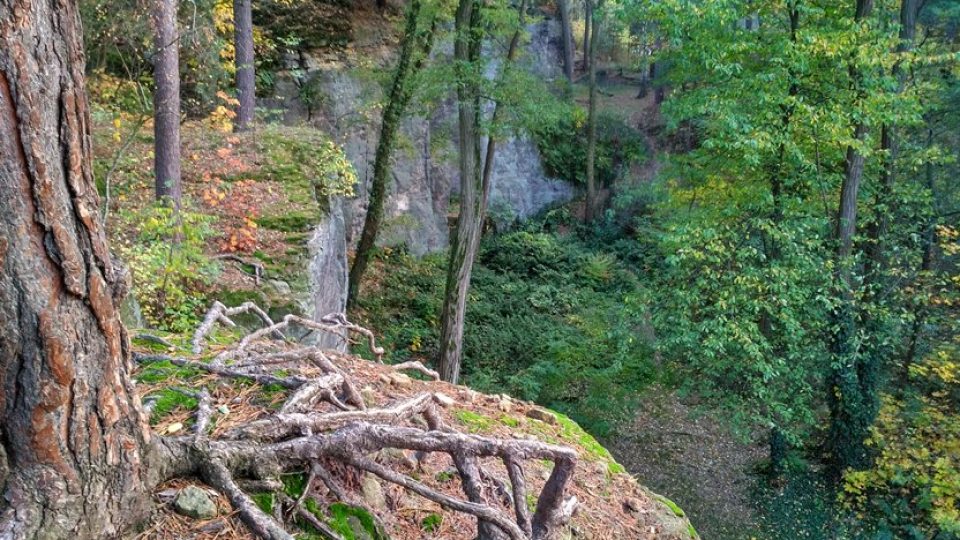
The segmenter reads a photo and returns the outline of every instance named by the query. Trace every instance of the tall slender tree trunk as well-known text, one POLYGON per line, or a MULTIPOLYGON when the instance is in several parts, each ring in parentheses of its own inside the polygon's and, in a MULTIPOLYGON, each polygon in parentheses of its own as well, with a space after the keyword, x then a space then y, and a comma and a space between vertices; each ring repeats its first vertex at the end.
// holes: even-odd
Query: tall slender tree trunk
POLYGON ((254 119, 255 109, 255 65, 251 0, 234 0, 233 8, 234 16, 236 84, 238 103, 235 127, 237 131, 246 130, 254 119))
POLYGON ((155 88, 154 93, 155 175, 156 196, 158 200, 169 198, 175 207, 179 209, 181 198, 180 125, 179 37, 177 23, 177 0, 154 0, 152 16, 154 27, 155 54, 153 59, 155 88))
POLYGON ((82 36, 76 2, 2 1, 0 9, 0 297, 0 538, 114 538, 150 508, 149 433, 129 376, 131 369, 126 332, 119 320, 117 305, 125 289, 124 275, 112 262, 98 212, 99 200, 92 174, 89 111, 85 93, 82 36))
POLYGON ((575 63, 575 48, 571 24, 571 15, 569 5, 569 0, 557 0, 557 6, 559 13, 561 28, 561 36, 563 48, 563 64, 565 76, 569 82, 573 82, 575 63))
POLYGON ((420 0, 412 0, 408 8, 406 24, 398 62, 386 105, 383 112, 379 139, 375 155, 374 170, 368 206, 360 239, 354 260, 350 270, 347 306, 352 308, 358 299, 361 281, 369 263, 383 217, 389 180, 390 162, 394 147, 397 133, 413 92, 412 77, 422 67, 424 59, 429 56, 434 32, 433 25, 421 39, 417 29, 422 5, 420 0))
MULTIPOLYGON (((866 139, 868 129, 864 123, 858 121, 852 131, 858 146, 847 147, 843 179, 835 225, 836 253, 835 257, 836 273, 835 281, 837 305, 834 310, 830 349, 834 357, 831 378, 830 404, 831 414, 830 440, 832 445, 833 473, 838 476, 848 468, 860 469, 868 465, 869 459, 864 443, 876 412, 878 374, 874 362, 864 362, 856 347, 857 322, 854 303, 853 244, 857 221, 857 201, 866 159, 857 147, 866 139)), ((865 93, 862 73, 852 57, 849 70, 855 93, 865 93)), ((855 20, 859 22, 871 15, 873 0, 856 0, 855 20)))
POLYGON ((586 172, 587 191, 585 205, 584 218, 586 222, 592 222, 596 216, 598 191, 595 166, 597 138, 596 111, 597 90, 596 85, 596 67, 595 63, 596 51, 597 18, 594 12, 594 0, 587 0, 586 5, 589 16, 587 20, 595 27, 589 35, 587 62, 589 78, 588 129, 588 142, 586 172))
POLYGON ((479 8, 474 0, 460 0, 455 20, 456 32, 454 55, 459 65, 457 88, 460 188, 460 207, 455 234, 452 238, 441 321, 439 364, 441 376, 447 382, 458 383, 462 361, 462 343, 467 299, 474 255, 479 244, 480 228, 477 224, 480 214, 482 202, 482 181, 479 163, 479 139, 477 135, 478 95, 477 82, 466 67, 477 59, 479 50, 478 37, 475 32, 479 8))
POLYGON ((583 43, 583 62, 584 70, 587 71, 591 63, 590 56, 590 49, 593 13, 594 9, 593 8, 594 0, 585 0, 583 43))

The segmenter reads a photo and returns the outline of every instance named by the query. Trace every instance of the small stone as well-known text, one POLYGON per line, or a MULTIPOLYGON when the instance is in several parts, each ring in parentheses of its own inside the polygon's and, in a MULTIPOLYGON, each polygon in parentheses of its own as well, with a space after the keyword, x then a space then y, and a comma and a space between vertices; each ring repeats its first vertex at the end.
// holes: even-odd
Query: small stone
POLYGON ((175 422, 167 426, 165 430, 166 434, 173 434, 178 432, 183 429, 183 424, 179 422, 175 422))
POLYGON ((222 532, 226 527, 226 523, 222 520, 215 520, 203 525, 199 529, 202 533, 216 535, 222 532))
POLYGON ((513 403, 508 400, 499 400, 497 403, 497 407, 500 411, 505 413, 507 412, 511 412, 513 408, 513 403))
POLYGON ((275 291, 276 294, 284 296, 289 296, 293 293, 291 287, 288 282, 272 279, 270 279, 265 282, 275 291))
POLYGON ((639 500, 634 498, 628 498, 623 501, 623 505, 624 509, 628 512, 635 513, 640 512, 642 506, 639 500))
POLYGON ((219 405, 217 409, 220 414, 224 414, 225 415, 229 413, 229 407, 225 405, 219 405))
POLYGON ((411 385, 413 381, 410 377, 405 374, 401 373, 393 373, 390 378, 392 384, 399 387, 407 387, 411 385))
POLYGON ((176 511, 183 515, 197 519, 211 519, 217 515, 217 509, 216 505, 206 493, 205 491, 195 486, 188 486, 179 492, 173 504, 176 511))
POLYGON ((366 474, 363 478, 361 487, 364 500, 368 506, 375 510, 380 511, 386 509, 386 500, 381 485, 374 476, 370 474, 366 474))
POLYGON ((372 387, 368 386, 364 386, 360 391, 361 397, 367 407, 372 407, 376 405, 377 401, 377 393, 372 387))
POLYGON ((442 393, 434 393, 434 399, 437 403, 443 407, 449 407, 455 404, 457 402, 452 398, 442 393))
POLYGON ((556 416, 552 413, 540 407, 534 407, 527 411, 526 416, 533 419, 538 420, 551 425, 555 425, 557 422, 556 416))

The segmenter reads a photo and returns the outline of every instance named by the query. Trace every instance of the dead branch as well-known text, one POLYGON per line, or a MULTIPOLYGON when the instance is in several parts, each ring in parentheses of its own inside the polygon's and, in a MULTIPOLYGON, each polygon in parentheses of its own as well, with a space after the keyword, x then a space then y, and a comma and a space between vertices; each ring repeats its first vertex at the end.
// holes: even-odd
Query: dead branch
POLYGON ((231 503, 239 512, 241 518, 251 531, 264 540, 293 540, 294 537, 270 516, 263 512, 250 497, 238 487, 227 467, 218 461, 211 459, 201 469, 204 479, 207 483, 227 496, 231 503))
POLYGON ((391 366, 398 371, 409 370, 418 372, 428 377, 433 381, 437 381, 441 380, 439 373, 433 370, 428 368, 418 361, 408 361, 391 366))
MULTIPOLYGON (((205 317, 203 321, 196 331, 191 342, 193 354, 199 354, 203 348, 202 341, 212 330, 214 324, 218 321, 229 327, 234 327, 237 325, 229 318, 242 313, 253 312, 256 316, 260 318, 267 327, 273 327, 274 323, 267 313, 258 306, 252 302, 246 302, 236 307, 229 308, 220 302, 215 301, 205 317)), ((279 339, 283 339, 283 335, 276 331, 274 336, 279 339)))
MULTIPOLYGON (((245 265, 253 267, 254 271, 252 275, 254 278, 256 286, 259 286, 265 274, 264 267, 261 263, 245 259, 234 254, 228 254, 220 254, 213 257, 213 259, 222 260, 228 260, 239 264, 240 265, 245 265)), ((241 267, 242 272, 250 274, 247 272, 241 267)))
MULTIPOLYGON (((335 499, 352 503, 354 498, 322 464, 340 463, 350 471, 364 471, 443 506, 476 517, 480 539, 543 540, 555 538, 576 507, 576 498, 564 499, 564 493, 577 463, 576 453, 568 448, 527 440, 500 439, 460 433, 444 425, 437 409, 455 404, 451 397, 438 393, 421 393, 383 408, 367 408, 348 371, 314 346, 283 350, 285 343, 268 340, 293 325, 319 331, 356 333, 366 337, 379 362, 384 350, 377 346, 372 332, 350 322, 341 314, 331 314, 316 322, 290 314, 275 323, 253 302, 230 308, 216 301, 195 333, 191 344, 198 355, 216 322, 234 327, 231 317, 244 311, 256 314, 265 324, 208 362, 164 355, 134 355, 138 362, 166 361, 222 377, 250 379, 260 384, 276 384, 292 391, 278 412, 234 428, 218 439, 205 435, 214 413, 210 394, 206 388, 191 393, 199 400, 194 436, 176 439, 202 458, 199 467, 201 478, 228 497, 244 522, 259 537, 269 540, 293 538, 284 528, 284 515, 270 516, 259 509, 234 478, 233 473, 254 477, 243 486, 275 486, 277 475, 285 471, 309 470, 307 485, 298 501, 279 494, 288 511, 307 521, 330 540, 342 538, 302 505, 307 498, 316 496, 314 487, 319 479, 335 499), (466 500, 450 496, 368 457, 384 448, 414 451, 420 458, 431 453, 447 453, 455 464, 466 500), (521 463, 532 459, 553 461, 554 467, 538 498, 533 517, 527 509, 527 488, 521 463), (500 459, 509 474, 510 487, 482 467, 484 458, 500 459), (425 417, 427 430, 409 426, 421 422, 425 417), (318 410, 322 401, 336 409, 318 410), (295 374, 278 376, 280 368, 295 374), (489 502, 486 492, 496 493, 489 502)), ((405 362, 392 368, 396 370, 412 370, 438 381, 439 375, 419 362, 405 362)))

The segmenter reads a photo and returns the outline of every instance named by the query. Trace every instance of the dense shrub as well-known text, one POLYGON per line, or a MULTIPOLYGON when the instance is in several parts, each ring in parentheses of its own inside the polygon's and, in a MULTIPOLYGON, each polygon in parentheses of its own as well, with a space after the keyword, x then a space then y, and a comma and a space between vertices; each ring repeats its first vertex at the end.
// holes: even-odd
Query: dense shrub
MULTIPOLYGON (((585 185, 588 142, 588 127, 586 115, 583 109, 571 106, 567 114, 546 117, 544 121, 536 123, 531 129, 547 174, 580 185, 585 185)), ((613 114, 600 112, 597 118, 597 147, 595 163, 597 178, 601 185, 611 185, 631 163, 643 160, 646 153, 645 143, 639 132, 627 125, 623 119, 613 114)))
MULTIPOLYGON (((521 231, 485 240, 474 269, 464 342, 464 381, 481 391, 504 392, 566 412, 601 435, 610 432, 614 423, 630 411, 637 394, 653 377, 650 346, 640 337, 641 309, 636 303, 636 282, 615 256, 591 249, 573 236, 521 231)), ((431 256, 419 260, 396 251, 381 251, 373 278, 377 283, 360 303, 368 323, 380 332, 395 361, 411 358, 434 360, 437 348, 437 331, 445 272, 445 257, 431 256)))

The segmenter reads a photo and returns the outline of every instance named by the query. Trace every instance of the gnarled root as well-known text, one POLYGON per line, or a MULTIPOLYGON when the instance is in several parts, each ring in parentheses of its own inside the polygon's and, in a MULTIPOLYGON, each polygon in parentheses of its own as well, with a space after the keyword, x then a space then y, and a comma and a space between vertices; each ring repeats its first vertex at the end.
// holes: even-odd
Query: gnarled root
MULTIPOLYGON (((306 499, 319 497, 318 488, 337 500, 359 505, 332 471, 355 471, 339 478, 368 474, 420 496, 445 508, 476 517, 478 537, 485 539, 537 540, 554 538, 571 515, 577 499, 563 497, 578 460, 573 449, 529 440, 501 439, 457 432, 442 423, 438 408, 453 406, 453 399, 439 393, 423 392, 382 407, 367 408, 347 370, 336 364, 324 351, 311 347, 290 348, 287 342, 267 339, 279 337, 292 324, 323 331, 347 331, 365 336, 379 361, 384 351, 376 345, 373 333, 336 314, 314 322, 290 314, 274 324, 259 307, 249 302, 233 309, 216 302, 196 332, 192 344, 198 354, 216 322, 232 326, 231 316, 243 312, 254 312, 264 321, 264 327, 245 336, 233 347, 217 354, 211 361, 155 355, 138 355, 139 362, 165 360, 221 377, 247 379, 288 389, 290 393, 277 412, 224 431, 218 437, 207 433, 213 411, 207 387, 193 394, 199 402, 193 436, 165 439, 165 444, 178 445, 195 461, 194 472, 229 499, 246 525, 259 537, 271 540, 292 539, 287 522, 299 517, 329 539, 339 540, 339 534, 305 508, 306 499), (446 454, 454 464, 466 499, 452 496, 370 457, 385 448, 415 452, 418 457, 436 453, 446 454), (241 486, 251 485, 276 485, 280 473, 305 470, 310 475, 299 499, 279 494, 279 504, 285 509, 272 517, 258 507, 241 486), (528 486, 522 464, 529 459, 553 461, 553 469, 539 493, 532 517, 527 506, 528 486), (499 461, 505 469, 509 484, 484 467, 485 460, 499 461)), ((418 362, 407 362, 396 367, 417 371, 435 380, 437 374, 418 362)))

